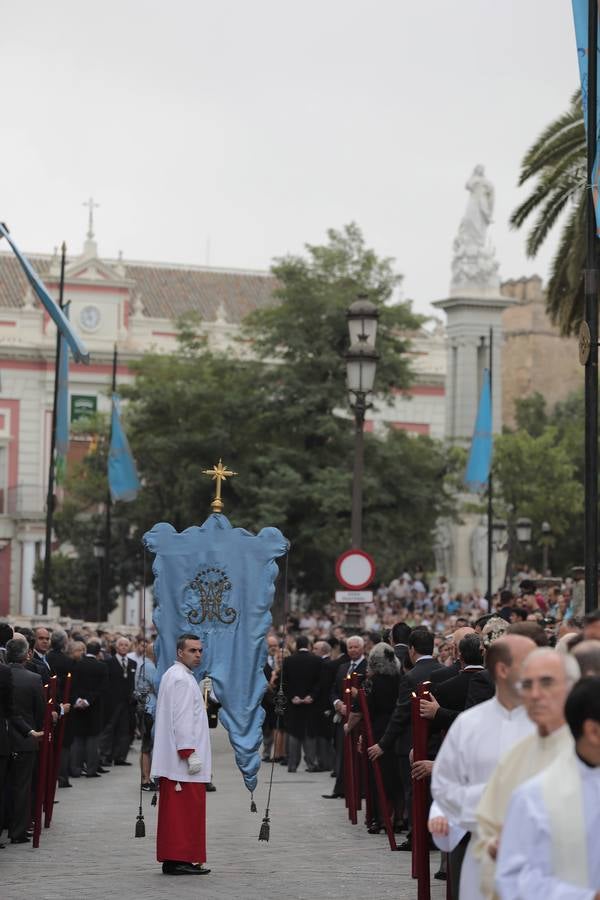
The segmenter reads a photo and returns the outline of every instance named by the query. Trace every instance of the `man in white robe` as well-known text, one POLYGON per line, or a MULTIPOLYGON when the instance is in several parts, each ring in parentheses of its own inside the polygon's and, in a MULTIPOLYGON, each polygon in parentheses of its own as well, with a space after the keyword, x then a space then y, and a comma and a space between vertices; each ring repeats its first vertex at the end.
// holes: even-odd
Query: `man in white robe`
POLYGON ((457 888, 460 875, 460 900, 475 900, 479 895, 478 866, 468 845, 461 870, 461 859, 465 844, 476 827, 475 810, 488 780, 498 761, 510 748, 534 729, 522 705, 522 699, 517 687, 523 661, 535 648, 534 641, 519 635, 511 635, 496 640, 487 651, 486 666, 496 686, 496 696, 461 713, 451 726, 433 765, 431 788, 433 800, 429 829, 443 849, 453 849, 450 859, 450 874, 453 887, 457 888), (454 834, 451 846, 445 847, 439 840, 448 835, 450 823, 454 834), (463 848, 457 845, 462 838, 463 848))
POLYGON ((564 708, 567 695, 579 676, 579 667, 573 658, 549 648, 538 648, 525 659, 520 683, 525 708, 529 717, 537 727, 534 733, 517 744, 498 764, 482 796, 476 811, 477 823, 477 838, 473 846, 473 851, 481 866, 481 891, 484 898, 495 897, 494 881, 496 853, 511 793, 525 781, 543 770, 561 754, 572 747, 572 738, 564 716, 564 708))
POLYGON ((596 676, 582 679, 575 685, 566 702, 566 717, 575 742, 574 748, 563 753, 545 770, 519 787, 512 796, 501 837, 496 876, 497 890, 502 900, 600 900, 600 678, 596 676))
POLYGON ((192 671, 201 663, 202 644, 193 634, 184 634, 176 642, 176 661, 165 673, 161 680, 156 707, 154 744, 152 763, 152 778, 160 778, 157 835, 157 860, 163 863, 163 873, 169 875, 205 874, 211 871, 203 865, 206 859, 206 832, 205 819, 206 785, 211 779, 211 754, 207 715, 201 691, 192 671))

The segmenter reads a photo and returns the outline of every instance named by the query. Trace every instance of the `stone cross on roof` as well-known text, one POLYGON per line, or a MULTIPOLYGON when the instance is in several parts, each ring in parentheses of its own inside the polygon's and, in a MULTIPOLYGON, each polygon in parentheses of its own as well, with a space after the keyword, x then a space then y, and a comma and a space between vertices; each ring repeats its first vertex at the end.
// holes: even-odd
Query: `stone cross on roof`
POLYGON ((94 208, 98 208, 100 204, 94 202, 91 196, 88 201, 85 202, 81 205, 88 207, 89 212, 88 217, 88 230, 86 236, 88 240, 94 240, 93 213, 94 208))

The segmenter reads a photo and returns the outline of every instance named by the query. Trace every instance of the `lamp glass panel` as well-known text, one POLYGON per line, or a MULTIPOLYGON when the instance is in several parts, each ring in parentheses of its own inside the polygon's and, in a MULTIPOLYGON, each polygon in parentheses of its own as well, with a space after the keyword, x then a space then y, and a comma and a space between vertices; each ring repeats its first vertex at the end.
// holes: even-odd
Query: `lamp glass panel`
POLYGON ((372 359, 363 359, 361 362, 361 375, 362 391, 366 393, 371 392, 373 389, 376 367, 376 361, 372 359))
POLYGON ((347 360, 347 386, 349 391, 357 392, 361 390, 361 366, 362 362, 360 358, 353 357, 347 360))
POLYGON ((368 346, 374 347, 376 338, 377 328, 377 318, 363 317, 353 318, 348 318, 348 326, 350 338, 350 344, 364 344, 368 346), (363 335, 366 335, 366 339, 363 339, 363 335))

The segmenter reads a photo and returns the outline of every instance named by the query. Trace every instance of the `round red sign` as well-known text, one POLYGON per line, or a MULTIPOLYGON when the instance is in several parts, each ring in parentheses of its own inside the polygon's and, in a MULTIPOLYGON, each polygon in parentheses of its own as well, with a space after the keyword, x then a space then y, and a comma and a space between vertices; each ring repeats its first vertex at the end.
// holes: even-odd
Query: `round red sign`
POLYGON ((339 582, 349 590, 360 590, 364 588, 372 582, 375 576, 375 566, 374 561, 371 556, 364 551, 357 549, 351 549, 340 555, 336 562, 336 576, 339 582))

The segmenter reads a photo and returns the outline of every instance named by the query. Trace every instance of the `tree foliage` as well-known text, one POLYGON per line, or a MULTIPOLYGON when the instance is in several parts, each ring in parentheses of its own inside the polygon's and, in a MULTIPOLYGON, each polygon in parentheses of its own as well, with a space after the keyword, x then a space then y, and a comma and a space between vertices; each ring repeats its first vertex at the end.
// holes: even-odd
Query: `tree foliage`
POLYGON ((583 312, 583 275, 586 247, 586 140, 580 90, 572 98, 568 110, 548 125, 527 152, 522 163, 519 185, 533 180, 534 185, 529 195, 512 213, 511 224, 518 229, 535 215, 527 237, 526 247, 528 255, 534 257, 552 230, 565 215, 558 248, 553 259, 547 291, 547 309, 551 319, 565 335, 572 333, 580 324, 583 312))
POLYGON ((568 572, 569 568, 582 563, 583 507, 583 394, 576 393, 549 412, 544 398, 538 394, 516 402, 516 431, 503 433, 495 441, 493 465, 497 497, 496 516, 505 518, 513 532, 517 518, 526 517, 532 520, 532 547, 526 556, 541 569, 542 522, 549 522, 552 533, 551 569, 560 574, 568 572))

